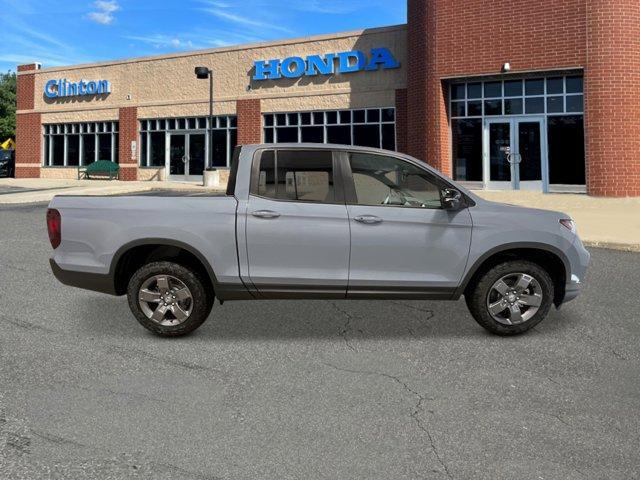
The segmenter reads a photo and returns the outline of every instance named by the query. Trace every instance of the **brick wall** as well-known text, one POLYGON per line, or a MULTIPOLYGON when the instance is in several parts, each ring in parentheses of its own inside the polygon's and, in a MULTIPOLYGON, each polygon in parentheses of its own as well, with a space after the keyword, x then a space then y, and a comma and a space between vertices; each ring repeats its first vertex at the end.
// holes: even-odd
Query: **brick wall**
POLYGON ((586 61, 586 15, 585 0, 540 0, 533 2, 525 0, 408 0, 408 46, 409 56, 407 69, 409 142, 408 149, 411 154, 426 161, 447 174, 451 174, 450 128, 447 111, 447 85, 441 80, 445 77, 469 75, 498 74, 504 62, 510 62, 513 72, 584 66, 586 61))
POLYGON ((262 138, 261 99, 244 99, 236 101, 238 145, 242 145, 260 143, 262 138))
POLYGON ((587 0, 587 33, 588 59, 585 74, 585 107, 587 155, 587 186, 589 194, 601 196, 640 196, 640 2, 636 0, 587 0))
POLYGON ((37 66, 34 64, 18 66, 17 89, 17 110, 24 113, 16 113, 16 178, 38 178, 40 174, 42 133, 41 135, 41 114, 24 112, 34 108, 35 81, 35 74, 22 72, 36 71, 37 66))
POLYGON ((138 120, 136 107, 125 107, 119 109, 119 150, 120 180, 129 181, 133 181, 137 180, 137 173, 139 146, 138 144, 135 157, 132 159, 131 141, 138 141, 138 120))

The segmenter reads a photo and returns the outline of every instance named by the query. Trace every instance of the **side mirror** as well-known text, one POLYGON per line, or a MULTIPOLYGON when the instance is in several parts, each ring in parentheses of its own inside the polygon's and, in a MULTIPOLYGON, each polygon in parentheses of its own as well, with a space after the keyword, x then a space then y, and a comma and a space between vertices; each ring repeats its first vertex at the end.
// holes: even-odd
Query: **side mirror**
POLYGON ((455 189, 451 188, 447 188, 442 191, 442 196, 441 200, 442 206, 445 210, 450 210, 454 211, 460 209, 462 205, 462 196, 461 192, 455 189))

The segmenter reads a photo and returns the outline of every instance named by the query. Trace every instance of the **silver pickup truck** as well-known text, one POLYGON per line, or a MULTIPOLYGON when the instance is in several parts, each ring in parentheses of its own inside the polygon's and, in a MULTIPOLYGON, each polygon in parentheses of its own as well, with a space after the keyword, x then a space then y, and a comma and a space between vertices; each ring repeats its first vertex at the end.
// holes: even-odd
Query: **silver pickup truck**
POLYGON ((189 333, 201 325, 209 315, 215 301, 277 299, 403 299, 458 300, 463 294, 472 315, 482 327, 501 336, 523 333, 544 319, 552 305, 558 306, 578 296, 590 257, 577 235, 573 221, 562 213, 498 204, 481 199, 422 162, 403 154, 375 149, 321 144, 244 145, 235 150, 226 194, 187 194, 178 197, 168 192, 115 197, 55 196, 47 213, 48 232, 54 251, 50 262, 54 275, 64 284, 116 295, 127 295, 131 311, 142 325, 158 335, 175 336, 189 333))

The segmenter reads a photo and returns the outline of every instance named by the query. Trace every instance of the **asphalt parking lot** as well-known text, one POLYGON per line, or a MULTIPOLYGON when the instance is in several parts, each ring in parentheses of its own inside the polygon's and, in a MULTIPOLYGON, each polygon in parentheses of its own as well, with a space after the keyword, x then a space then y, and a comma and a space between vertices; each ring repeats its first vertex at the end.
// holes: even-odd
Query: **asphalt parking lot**
POLYGON ((124 299, 63 287, 51 275, 47 261, 50 251, 44 223, 45 206, 0 207, 0 478, 366 479, 627 479, 640 477, 640 305, 638 289, 640 254, 594 249, 587 287, 581 298, 557 311, 527 335, 515 338, 491 337, 472 320, 463 301, 248 302, 217 304, 207 323, 191 337, 169 340, 154 337, 135 322, 124 299))

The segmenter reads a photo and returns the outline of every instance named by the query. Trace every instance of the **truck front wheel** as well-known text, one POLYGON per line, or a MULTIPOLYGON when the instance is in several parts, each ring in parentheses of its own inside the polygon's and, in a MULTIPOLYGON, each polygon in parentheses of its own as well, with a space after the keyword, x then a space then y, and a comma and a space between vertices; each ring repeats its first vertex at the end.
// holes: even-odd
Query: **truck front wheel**
POLYGON ((551 307, 554 296, 554 284, 546 270, 534 263, 522 260, 514 260, 497 265, 482 275, 474 286, 465 296, 466 303, 475 320, 484 328, 497 335, 517 335, 531 329, 546 317, 551 307))
POLYGON ((207 318, 211 310, 213 294, 206 291, 203 283, 196 273, 181 265, 171 262, 162 261, 146 264, 133 274, 129 282, 127 292, 128 302, 132 312, 140 324, 150 331, 160 336, 173 337, 185 335, 197 329, 207 318))

